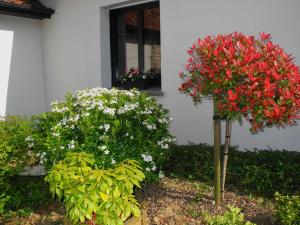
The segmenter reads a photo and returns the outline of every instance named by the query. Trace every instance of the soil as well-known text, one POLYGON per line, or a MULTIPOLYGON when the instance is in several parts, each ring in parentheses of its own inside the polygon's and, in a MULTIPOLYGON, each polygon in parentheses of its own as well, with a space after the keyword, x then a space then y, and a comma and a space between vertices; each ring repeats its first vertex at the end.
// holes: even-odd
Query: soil
POLYGON ((64 220, 65 210, 62 204, 57 202, 53 202, 52 204, 49 204, 42 207, 38 210, 34 212, 28 217, 24 218, 20 217, 8 218, 0 218, 0 225, 62 225, 64 224, 64 220))
MULTIPOLYGON (((144 188, 141 192, 137 194, 139 200, 143 206, 146 206, 149 225, 196 225, 205 224, 203 217, 203 212, 207 212, 211 214, 220 214, 226 212, 228 204, 241 208, 247 220, 254 222, 258 225, 277 225, 273 217, 274 209, 272 203, 261 198, 250 196, 241 195, 231 192, 226 192, 223 204, 219 207, 215 206, 212 193, 214 192, 211 187, 203 183, 170 178, 164 177, 159 183, 151 184, 144 188)), ((27 218, 0 219, 0 225, 58 225, 63 224, 65 211, 61 203, 54 203, 43 208, 33 213, 27 218)))
POLYGON ((205 224, 203 216, 203 212, 207 212, 214 215, 223 213, 228 209, 228 205, 236 206, 242 209, 245 219, 257 223, 257 225, 276 225, 273 215, 274 211, 272 203, 261 198, 241 195, 231 192, 226 192, 222 206, 216 207, 214 203, 212 187, 209 186, 203 183, 180 180, 176 179, 165 178, 157 184, 152 184, 143 190, 143 198, 147 207, 148 217, 151 225, 196 225, 205 224))

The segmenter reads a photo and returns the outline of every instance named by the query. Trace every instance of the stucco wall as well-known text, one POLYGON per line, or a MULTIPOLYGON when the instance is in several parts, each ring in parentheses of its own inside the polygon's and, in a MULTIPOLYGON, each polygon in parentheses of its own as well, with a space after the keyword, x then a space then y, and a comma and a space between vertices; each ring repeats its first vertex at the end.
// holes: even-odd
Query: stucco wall
MULTIPOLYGON (((300 64, 300 30, 298 26, 300 19, 300 0, 254 0, 250 1, 232 0, 221 1, 217 0, 161 0, 161 38, 162 60, 162 89, 164 96, 157 99, 170 109, 174 121, 171 128, 173 134, 176 135, 179 143, 196 142, 205 142, 212 143, 212 107, 208 101, 195 108, 190 99, 178 93, 177 89, 180 83, 177 74, 186 58, 186 49, 198 38, 209 34, 228 33, 234 31, 239 31, 249 34, 257 34, 261 31, 270 32, 273 36, 274 42, 279 44, 298 59, 297 63, 300 64)), ((110 87, 110 69, 108 9, 118 3, 132 3, 140 1, 108 0, 42 0, 46 5, 54 8, 56 12, 52 19, 43 22, 44 37, 43 41, 44 45, 47 104, 54 99, 60 99, 68 91, 73 91, 83 88, 98 86, 110 87)), ((234 124, 233 133, 233 144, 249 148, 257 147, 262 148, 269 146, 273 148, 284 148, 292 150, 300 149, 300 127, 288 128, 284 130, 269 129, 259 135, 250 135, 248 123, 244 123, 244 125, 234 124)))
POLYGON ((1 86, 0 94, 1 98, 0 103, 0 112, 2 116, 15 114, 20 115, 30 115, 42 112, 46 109, 45 104, 43 60, 42 51, 42 34, 40 21, 4 15, 0 15, 0 32, 3 47, 0 51, 6 55, 2 55, 6 60, 5 62, 1 60, 0 64, 1 70, 0 78, 1 86), (9 34, 9 38, 4 38, 5 34, 9 34), (6 48, 12 44, 12 48, 6 48), (6 68, 4 72, 3 68, 6 68))

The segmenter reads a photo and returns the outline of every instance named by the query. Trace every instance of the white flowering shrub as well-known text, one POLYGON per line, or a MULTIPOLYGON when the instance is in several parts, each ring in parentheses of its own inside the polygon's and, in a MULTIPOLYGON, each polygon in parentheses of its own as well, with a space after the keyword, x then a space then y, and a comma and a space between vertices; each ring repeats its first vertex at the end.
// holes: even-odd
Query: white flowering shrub
POLYGON ((64 102, 54 102, 52 105, 52 111, 40 117, 40 126, 41 134, 45 136, 44 151, 39 153, 40 159, 40 163, 45 165, 49 168, 56 162, 64 158, 66 152, 77 152, 82 151, 93 153, 98 167, 101 168, 108 168, 127 159, 133 159, 139 162, 142 166, 146 175, 158 174, 162 162, 163 162, 170 144, 174 141, 168 130, 170 119, 168 115, 168 111, 158 104, 155 99, 148 96, 135 90, 128 91, 112 89, 95 88, 79 91, 73 95, 67 95, 64 102))

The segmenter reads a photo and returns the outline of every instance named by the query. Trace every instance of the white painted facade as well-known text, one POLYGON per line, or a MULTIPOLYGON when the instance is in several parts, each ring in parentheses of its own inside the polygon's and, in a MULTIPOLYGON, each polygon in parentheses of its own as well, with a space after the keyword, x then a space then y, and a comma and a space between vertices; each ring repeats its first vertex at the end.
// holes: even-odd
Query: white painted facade
MULTIPOLYGON (((254 0, 250 1, 232 0, 160 0, 161 19, 162 85, 163 96, 156 98, 169 109, 174 120, 170 130, 177 138, 179 143, 192 142, 196 143, 203 142, 212 143, 213 139, 212 126, 212 108, 211 103, 205 102, 195 108, 191 100, 177 91, 180 81, 177 75, 186 59, 186 50, 197 38, 220 33, 229 33, 233 31, 239 31, 248 34, 257 34, 262 31, 272 34, 274 42, 282 46, 287 52, 291 53, 296 57, 298 66, 300 63, 300 30, 297 25, 300 20, 300 0, 254 0)), ((16 77, 17 83, 12 92, 8 94, 8 104, 15 105, 13 113, 21 114, 25 112, 30 114, 38 112, 45 108, 49 109, 49 105, 52 100, 61 99, 68 92, 72 92, 80 89, 99 86, 110 87, 111 81, 109 25, 109 9, 146 1, 104 0, 41 0, 45 5, 57 10, 51 19, 40 22, 16 17, 0 16, 0 31, 5 24, 16 27, 28 27, 33 30, 30 34, 37 40, 33 43, 28 41, 26 48, 37 50, 33 57, 24 57, 28 60, 39 59, 34 62, 26 63, 26 68, 36 68, 26 78, 32 81, 25 80, 20 72, 16 77), (23 83, 31 83, 31 90, 25 94, 24 90, 15 87, 23 87, 23 83), (30 99, 36 99, 27 103, 16 97, 18 95, 30 99), (14 97, 9 100, 9 95, 14 97)), ((300 150, 300 126, 282 130, 268 129, 258 135, 251 135, 246 121, 243 126, 234 123, 232 144, 239 145, 241 149, 254 147, 263 148, 267 147, 294 150, 300 150)), ((24 67, 12 64, 11 70, 24 71, 24 67)), ((29 54, 25 50, 19 49, 17 56, 29 54)))
POLYGON ((17 114, 22 115, 30 115, 42 112, 46 110, 44 79, 44 73, 42 47, 42 33, 40 21, 12 16, 0 15, 0 115, 13 115, 17 114))

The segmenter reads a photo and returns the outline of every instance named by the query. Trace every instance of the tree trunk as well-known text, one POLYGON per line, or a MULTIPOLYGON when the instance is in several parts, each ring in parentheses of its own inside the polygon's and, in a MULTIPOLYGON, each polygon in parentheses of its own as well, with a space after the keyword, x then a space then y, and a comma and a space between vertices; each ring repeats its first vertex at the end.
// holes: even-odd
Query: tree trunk
POLYGON ((221 186, 221 195, 222 201, 224 200, 225 186, 226 175, 227 169, 228 154, 230 145, 231 138, 232 122, 231 120, 227 119, 226 122, 225 140, 224 153, 222 169, 221 186))
POLYGON ((221 138, 221 122, 217 107, 217 103, 214 99, 213 106, 214 104, 214 118, 213 116, 214 122, 214 194, 215 202, 216 206, 219 206, 221 202, 220 178, 221 174, 221 165, 220 158, 221 138))

